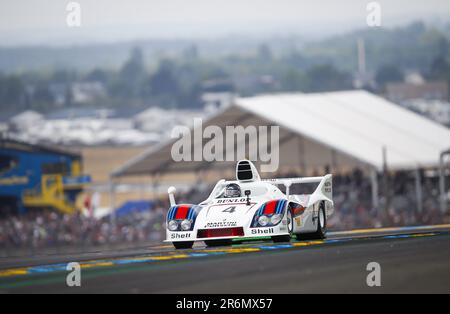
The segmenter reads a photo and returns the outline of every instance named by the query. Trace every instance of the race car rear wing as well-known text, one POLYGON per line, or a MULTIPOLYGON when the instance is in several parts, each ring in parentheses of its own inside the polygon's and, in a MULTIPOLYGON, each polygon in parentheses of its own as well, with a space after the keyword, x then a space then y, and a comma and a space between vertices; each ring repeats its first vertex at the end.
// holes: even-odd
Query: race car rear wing
POLYGON ((261 180, 264 182, 268 182, 277 185, 284 185, 288 184, 289 186, 293 184, 298 184, 315 183, 319 183, 326 177, 324 176, 322 177, 307 177, 287 178, 269 179, 265 179, 261 180))
POLYGON ((311 193, 311 202, 315 199, 324 199, 332 201, 332 174, 328 174, 320 177, 305 177, 289 178, 267 179, 261 181, 266 182, 276 185, 284 185, 286 188, 286 195, 289 199, 290 190, 290 186, 294 184, 298 184, 319 183, 316 189, 312 195, 311 193))

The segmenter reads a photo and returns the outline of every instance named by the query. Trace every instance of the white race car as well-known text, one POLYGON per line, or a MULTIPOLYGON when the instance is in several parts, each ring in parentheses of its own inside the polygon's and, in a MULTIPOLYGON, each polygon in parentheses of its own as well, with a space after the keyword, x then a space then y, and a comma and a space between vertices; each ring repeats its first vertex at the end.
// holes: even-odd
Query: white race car
POLYGON ((207 246, 219 246, 231 244, 233 239, 242 239, 260 237, 270 237, 275 242, 289 242, 292 236, 322 239, 326 236, 327 219, 334 212, 334 204, 332 198, 332 175, 328 174, 322 177, 288 178, 262 180, 253 164, 247 160, 237 162, 236 171, 236 181, 228 181, 222 180, 218 182, 207 200, 197 205, 176 205, 174 194, 176 189, 172 187, 168 190, 171 206, 167 215, 167 237, 165 242, 172 242, 176 249, 191 248, 195 241, 204 241, 207 246), (312 194, 291 195, 289 191, 293 184, 317 183, 317 187, 312 194), (282 192, 277 186, 285 185, 286 193, 282 192))

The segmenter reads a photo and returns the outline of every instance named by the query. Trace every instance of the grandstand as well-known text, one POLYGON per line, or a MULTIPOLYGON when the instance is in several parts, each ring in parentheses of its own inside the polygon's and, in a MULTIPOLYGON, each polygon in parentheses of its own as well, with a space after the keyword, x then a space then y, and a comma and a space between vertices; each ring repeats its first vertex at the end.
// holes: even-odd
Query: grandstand
POLYGON ((75 204, 77 196, 90 181, 90 177, 82 174, 82 159, 80 155, 70 152, 44 146, 31 144, 8 139, 0 139, 0 215, 4 216, 10 214, 24 213, 36 209, 49 209, 64 213, 75 213, 75 204))

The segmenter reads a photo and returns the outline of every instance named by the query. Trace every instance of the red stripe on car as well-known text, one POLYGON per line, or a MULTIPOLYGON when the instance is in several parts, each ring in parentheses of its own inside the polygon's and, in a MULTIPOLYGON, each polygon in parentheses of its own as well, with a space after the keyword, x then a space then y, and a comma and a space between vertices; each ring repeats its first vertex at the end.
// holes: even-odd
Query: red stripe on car
POLYGON ((269 215, 274 213, 276 209, 278 202, 277 200, 274 200, 267 203, 266 204, 264 212, 265 215, 269 215))
POLYGON ((179 206, 176 214, 175 219, 179 220, 186 219, 190 208, 190 206, 179 206))

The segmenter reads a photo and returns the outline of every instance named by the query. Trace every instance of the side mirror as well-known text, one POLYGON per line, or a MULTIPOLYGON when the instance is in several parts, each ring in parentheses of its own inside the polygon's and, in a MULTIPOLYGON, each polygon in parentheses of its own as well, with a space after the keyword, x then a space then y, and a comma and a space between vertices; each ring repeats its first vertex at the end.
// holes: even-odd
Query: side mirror
POLYGON ((176 188, 172 186, 168 188, 168 192, 169 196, 170 206, 175 206, 176 204, 175 197, 174 195, 176 191, 176 188))
POLYGON ((245 191, 244 193, 247 198, 246 202, 247 201, 246 205, 249 206, 251 205, 250 200, 251 191, 249 190, 245 190, 245 191))

